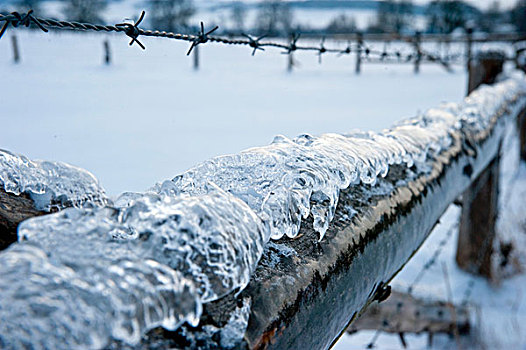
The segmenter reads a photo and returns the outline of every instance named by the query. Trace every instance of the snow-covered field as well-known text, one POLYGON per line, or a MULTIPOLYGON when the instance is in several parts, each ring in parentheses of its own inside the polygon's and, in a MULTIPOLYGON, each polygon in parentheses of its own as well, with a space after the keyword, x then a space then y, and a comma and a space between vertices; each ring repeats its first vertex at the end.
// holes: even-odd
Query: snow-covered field
MULTIPOLYGON (((141 191, 160 181, 174 176, 195 164, 216 155, 237 152, 248 147, 266 144, 277 134, 293 136, 303 133, 344 132, 355 129, 377 130, 445 101, 459 102, 465 94, 466 75, 459 67, 452 75, 437 66, 424 66, 420 75, 414 75, 410 65, 365 65, 361 76, 354 75, 354 60, 350 57, 325 56, 321 66, 311 52, 295 56, 301 65, 291 74, 286 72, 286 57, 271 48, 252 57, 248 48, 208 45, 201 48, 201 70, 193 72, 191 58, 186 57, 187 44, 167 40, 143 38, 147 51, 128 47, 128 40, 122 36, 98 34, 86 35, 28 32, 18 31, 17 35, 21 47, 22 61, 19 65, 12 64, 10 32, 0 42, 0 76, 5 80, 0 89, 0 147, 33 158, 64 161, 88 169, 96 175, 111 195, 125 191, 141 191), (113 52, 113 65, 103 66, 102 41, 108 38, 113 52)), ((476 278, 471 301, 477 310, 476 329, 488 349, 525 348, 526 303, 522 300, 526 285, 526 277, 522 275, 504 281, 497 287, 476 278)), ((414 291, 416 295, 446 299, 442 262, 447 263, 454 301, 460 301, 471 277, 454 267, 455 235, 438 260, 414 291)), ((392 286, 404 289, 456 221, 460 209, 452 207, 420 252, 395 280, 392 286)), ((506 223, 520 222, 526 215, 520 208, 526 191, 526 169, 522 168, 521 176, 515 178, 516 188, 507 191, 512 208, 502 220, 506 223)), ((372 332, 363 332, 353 336, 343 336, 336 349, 364 348, 372 339, 372 332)), ((401 347, 397 336, 381 335, 377 343, 377 349, 396 349, 401 347)), ((435 337, 435 348, 455 347, 457 342, 446 337, 435 337)), ((426 348, 426 336, 408 338, 411 349, 426 348)), ((517 230, 517 225, 503 225, 502 230, 517 230)))
POLYGON ((437 66, 424 66, 420 75, 413 75, 413 66, 365 65, 361 76, 354 75, 354 57, 325 55, 321 66, 314 54, 306 52, 295 56, 301 66, 291 74, 286 73, 286 56, 271 48, 250 57, 250 48, 208 45, 200 49, 202 70, 195 72, 192 68, 192 59, 186 56, 187 44, 168 40, 144 38, 145 52, 136 47, 128 47, 128 40, 123 36, 55 34, 19 31, 18 36, 23 61, 18 65, 12 64, 10 32, 0 43, 0 75, 6 82, 0 89, 2 130, 1 147, 35 158, 65 161, 92 171, 111 194, 144 190, 158 181, 170 178, 197 163, 216 155, 236 152, 249 147, 268 144, 275 135, 295 136, 302 133, 345 132, 355 129, 379 130, 404 117, 408 117, 444 101, 460 101, 465 92, 465 75, 459 67, 457 74, 449 74, 437 66), (102 42, 106 37, 110 40, 114 63, 110 66, 103 66, 102 42))

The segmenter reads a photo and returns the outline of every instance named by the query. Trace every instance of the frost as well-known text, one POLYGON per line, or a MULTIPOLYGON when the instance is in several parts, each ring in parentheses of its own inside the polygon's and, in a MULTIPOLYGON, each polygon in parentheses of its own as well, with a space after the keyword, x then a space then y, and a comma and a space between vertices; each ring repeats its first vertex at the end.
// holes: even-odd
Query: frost
POLYGON ((74 206, 79 207, 88 203, 102 206, 109 203, 105 193, 95 177, 87 171, 64 163, 45 161, 32 161, 25 157, 0 149, 0 184, 6 192, 18 195, 25 193, 31 196, 37 209, 49 211, 54 207, 63 208, 67 206, 74 206))
POLYGON ((156 186, 153 190, 170 195, 182 194, 195 195, 206 193, 206 184, 213 183, 247 203, 262 220, 270 225, 273 239, 279 239, 285 235, 293 239, 298 234, 302 220, 312 214, 315 230, 319 232, 322 239, 335 212, 340 190, 359 183, 374 185, 379 177, 385 177, 392 164, 405 164, 409 167, 415 166, 422 171, 426 170, 425 163, 428 158, 436 155, 452 144, 452 134, 472 133, 476 134, 487 129, 502 107, 513 103, 519 95, 526 93, 524 75, 515 74, 512 78, 493 86, 483 86, 468 97, 459 105, 449 104, 430 110, 420 117, 405 120, 382 132, 358 132, 346 135, 326 134, 317 137, 305 134, 293 139, 279 136, 268 146, 253 148, 237 154, 217 157, 207 161, 168 181, 156 186))

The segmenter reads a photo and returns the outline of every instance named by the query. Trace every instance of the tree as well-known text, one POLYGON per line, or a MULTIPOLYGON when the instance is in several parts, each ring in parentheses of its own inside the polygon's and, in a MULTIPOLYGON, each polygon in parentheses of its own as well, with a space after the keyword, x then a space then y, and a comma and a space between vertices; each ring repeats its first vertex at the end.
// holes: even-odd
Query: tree
POLYGON ((106 9, 107 5, 107 0, 66 0, 65 5, 63 9, 64 14, 67 18, 69 20, 80 22, 102 22, 101 12, 106 9))
POLYGON ((234 27, 234 31, 239 32, 243 32, 244 30, 246 15, 246 11, 245 7, 242 3, 238 2, 237 2, 233 4, 231 11, 231 19, 233 23, 234 27))
POLYGON ((399 33, 407 29, 411 26, 413 14, 413 5, 411 1, 407 0, 401 0, 397 1, 393 0, 388 0, 379 2, 376 17, 376 21, 371 29, 376 32, 393 33, 399 33))
POLYGON ((281 1, 275 0, 266 0, 260 5, 259 9, 256 26, 260 34, 265 34, 273 36, 280 35, 289 35, 292 31, 292 23, 293 15, 289 5, 281 1))
POLYGON ((150 0, 149 3, 150 10, 149 15, 151 25, 157 29, 173 32, 183 30, 188 28, 188 21, 195 14, 195 9, 192 0, 150 0))
POLYGON ((498 25, 505 22, 505 15, 501 10, 499 1, 493 1, 487 11, 486 11, 480 16, 479 23, 479 27, 483 30, 490 33, 494 31, 498 25))
POLYGON ((332 19, 326 29, 327 33, 351 33, 357 31, 357 26, 354 17, 350 17, 344 14, 342 14, 332 19))
POLYGON ((466 28, 468 22, 477 20, 481 15, 480 10, 459 0, 433 0, 428 6, 426 10, 426 14, 428 18, 428 31, 434 33, 450 33, 457 28, 466 28))
POLYGON ((511 19, 512 23, 516 26, 517 30, 525 34, 526 30, 526 0, 519 0, 514 7, 511 12, 511 19))

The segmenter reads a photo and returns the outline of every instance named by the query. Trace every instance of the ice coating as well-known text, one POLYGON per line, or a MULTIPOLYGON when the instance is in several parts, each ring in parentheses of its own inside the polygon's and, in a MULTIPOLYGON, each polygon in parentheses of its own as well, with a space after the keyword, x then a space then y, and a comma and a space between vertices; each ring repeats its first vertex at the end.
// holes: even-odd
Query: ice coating
POLYGON ((100 257, 88 265, 76 264, 72 266, 57 260, 58 256, 48 256, 44 250, 32 244, 19 244, 0 255, 0 284, 2 296, 0 303, 0 348, 5 349, 29 348, 34 349, 97 349, 105 346, 110 338, 125 339, 130 343, 138 342, 146 327, 162 326, 169 329, 175 329, 185 321, 197 323, 201 307, 196 301, 192 284, 171 268, 149 259, 140 260, 125 258, 113 261, 100 257), (179 305, 178 310, 172 305, 179 305))
MULTIPOLYGON (((151 193, 122 195, 112 207, 67 209, 59 213, 26 221, 19 229, 20 244, 0 254, 2 275, 9 276, 0 292, 0 342, 29 340, 34 347, 45 341, 50 345, 60 344, 65 335, 50 328, 40 316, 39 300, 52 300, 68 318, 76 320, 67 333, 78 347, 101 347, 112 337, 134 344, 138 336, 154 326, 176 327, 181 322, 197 322, 200 305, 245 287, 269 239, 297 235, 302 220, 311 214, 321 239, 334 215, 340 190, 361 183, 374 185, 379 177, 386 176, 392 164, 404 164, 417 172, 426 172, 426 162, 451 144, 454 138, 474 138, 486 132, 505 108, 524 108, 526 91, 524 76, 519 75, 490 87, 482 87, 460 104, 449 104, 430 110, 421 116, 405 120, 382 132, 357 132, 345 135, 327 134, 319 136, 303 135, 294 139, 278 136, 271 145, 250 149, 239 154, 214 158, 171 180, 155 186, 151 193), (171 297, 185 302, 163 303, 167 285, 176 288, 171 297), (1 338, 14 324, 31 337, 24 337, 21 332, 1 338), (154 286, 144 293, 141 286, 128 281, 141 283, 143 279, 154 286), (27 268, 26 277, 15 280, 18 269, 27 268), (69 279, 81 281, 86 290, 70 284, 69 279), (110 321, 101 326, 97 320, 102 313, 110 321), (115 287, 112 282, 121 278, 126 288, 115 287), (130 312, 134 327, 123 326, 130 312), (93 297, 97 301, 94 306, 81 304, 93 297), (24 290, 36 290, 34 294, 15 294, 24 290), (96 295, 83 300, 85 290, 96 295), (82 312, 71 306, 77 302, 79 298, 82 312), (184 297, 179 294, 182 285, 187 286, 184 297), (12 309, 13 297, 20 306, 12 309), (145 310, 144 301, 154 306, 145 310), (171 271, 175 277, 163 277, 171 271), (124 273, 113 274, 116 269, 124 273)), ((390 189, 378 186, 377 190, 383 193, 390 189)), ((230 339, 239 338, 237 332, 230 339)), ((65 321, 59 318, 57 324, 65 321)))
POLYGON ((0 184, 6 192, 18 195, 25 193, 29 194, 34 201, 37 209, 48 211, 55 207, 60 209, 67 206, 82 206, 88 203, 98 205, 105 205, 108 201, 105 192, 95 177, 87 171, 61 162, 39 161, 33 161, 24 156, 19 155, 0 149, 0 184))
MULTIPOLYGON (((192 197, 171 197, 154 194, 126 194, 117 200, 115 207, 91 208, 68 208, 58 213, 26 221, 19 226, 19 239, 22 243, 0 256, 12 263, 3 265, 7 276, 20 277, 15 271, 28 266, 25 278, 15 283, 9 278, 2 278, 3 287, 0 302, 0 323, 10 324, 32 334, 31 344, 47 341, 48 348, 89 347, 98 348, 107 344, 111 337, 133 344, 149 329, 160 326, 173 330, 185 321, 195 325, 199 318, 201 303, 212 301, 246 286, 269 238, 269 231, 246 204, 219 189, 209 189, 209 194, 192 197), (35 301, 31 295, 15 295, 20 290, 39 290, 39 299, 48 300, 60 299, 65 310, 59 308, 56 313, 39 318, 30 309, 35 301), (47 326, 60 322, 74 342, 59 346, 62 336, 47 326), (29 245, 35 245, 42 251, 35 253, 37 261, 27 261, 17 255, 29 245), (17 298, 27 311, 11 307, 13 298, 17 298), (82 307, 74 308, 76 295, 82 296, 82 307), (78 289, 77 280, 87 285, 87 289, 78 289), (69 323, 64 320, 73 318, 77 322, 69 323), (61 274, 67 277, 57 282, 61 274)), ((0 325, 0 341, 4 333, 0 325)))
POLYGON ((206 334, 209 337, 216 333, 220 333, 220 345, 222 349, 237 349, 243 338, 247 328, 249 319, 251 302, 249 298, 245 298, 243 302, 242 306, 236 308, 231 314, 227 323, 220 328, 211 325, 207 325, 203 327, 206 334))
POLYGON ((211 182, 244 201, 266 222, 270 225, 273 239, 279 239, 285 235, 292 238, 298 234, 302 220, 312 214, 314 221, 314 229, 319 232, 322 239, 334 214, 340 190, 359 183, 374 184, 379 176, 386 176, 390 165, 403 163, 425 170, 422 166, 428 158, 434 156, 451 144, 453 134, 469 133, 474 134, 486 130, 501 108, 515 101, 520 94, 526 93, 525 75, 515 74, 512 78, 492 86, 483 86, 468 97, 460 104, 449 104, 427 111, 423 116, 405 120, 382 132, 354 133, 346 135, 326 134, 320 136, 302 135, 292 140, 280 135, 268 146, 249 149, 238 154, 216 157, 201 164, 176 177, 170 182, 165 182, 153 188, 160 193, 196 195, 206 193, 206 185, 211 182))

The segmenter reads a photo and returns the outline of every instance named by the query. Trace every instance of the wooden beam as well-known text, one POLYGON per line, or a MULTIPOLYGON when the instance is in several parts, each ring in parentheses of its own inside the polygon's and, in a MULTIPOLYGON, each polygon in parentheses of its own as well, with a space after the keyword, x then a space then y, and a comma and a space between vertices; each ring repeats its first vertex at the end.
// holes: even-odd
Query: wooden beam
POLYGON ((392 189, 381 194, 372 193, 369 185, 359 185, 341 192, 335 216, 323 240, 318 241, 318 235, 312 228, 312 218, 303 223, 298 238, 282 240, 269 244, 247 288, 237 295, 233 293, 217 301, 204 305, 204 312, 198 328, 184 326, 174 332, 158 329, 150 332, 138 348, 147 350, 150 346, 210 349, 221 348, 221 340, 230 316, 247 300, 251 304, 246 331, 234 348, 245 349, 325 349, 336 343, 340 336, 367 308, 371 303, 385 295, 385 288, 419 248, 449 205, 470 186, 472 182, 496 156, 505 129, 497 117, 488 129, 479 135, 455 134, 452 145, 432 161, 430 172, 416 177, 404 166, 392 166, 386 178, 380 180, 382 187, 392 189), (472 173, 465 174, 468 167, 472 173))
POLYGON ((410 333, 414 334, 429 333, 435 334, 442 333, 452 335, 457 329, 460 334, 468 334, 470 331, 470 321, 468 307, 456 306, 448 302, 440 301, 431 301, 416 298, 406 293, 396 292, 392 292, 390 297, 385 301, 381 303, 373 303, 346 331, 352 333, 365 330, 380 330, 384 332, 396 334, 403 333, 410 333))
POLYGON ((45 212, 42 212, 35 209, 34 202, 28 196, 23 194, 18 196, 5 192, 1 187, 0 189, 0 251, 6 248, 11 244, 17 241, 17 226, 23 221, 29 218, 46 214, 45 212))

